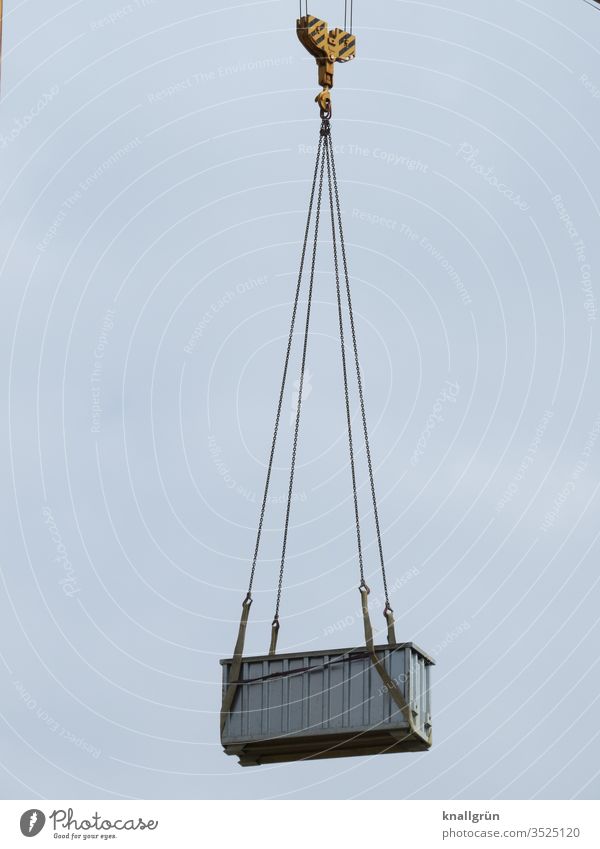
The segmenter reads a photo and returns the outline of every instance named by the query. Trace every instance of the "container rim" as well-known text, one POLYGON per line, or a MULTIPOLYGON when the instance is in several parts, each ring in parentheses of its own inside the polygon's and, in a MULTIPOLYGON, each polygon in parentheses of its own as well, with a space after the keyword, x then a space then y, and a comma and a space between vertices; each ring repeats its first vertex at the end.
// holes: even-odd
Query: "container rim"
MULTIPOLYGON (((283 652, 273 655, 262 655, 244 656, 241 662, 276 661, 286 659, 346 655, 351 655, 357 653, 364 653, 366 649, 365 645, 351 647, 318 651, 300 652, 283 652)), ((405 642, 392 645, 387 644, 377 645, 374 647, 376 651, 396 651, 402 649, 409 648, 417 653, 425 660, 428 665, 435 665, 433 658, 412 642, 405 642)), ((233 663, 233 658, 220 659, 220 665, 227 665, 233 663)))

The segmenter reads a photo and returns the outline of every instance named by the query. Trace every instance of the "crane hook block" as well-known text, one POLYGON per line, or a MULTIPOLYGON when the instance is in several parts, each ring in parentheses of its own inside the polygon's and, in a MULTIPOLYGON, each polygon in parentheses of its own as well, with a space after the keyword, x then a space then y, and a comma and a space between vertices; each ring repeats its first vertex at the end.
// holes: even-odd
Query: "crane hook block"
POLYGON ((300 41, 309 53, 316 58, 318 69, 318 77, 322 90, 315 99, 323 114, 331 115, 331 103, 330 90, 333 86, 335 62, 346 62, 356 57, 356 39, 353 34, 338 28, 329 30, 326 22, 311 15, 307 15, 297 19, 297 34, 300 41))

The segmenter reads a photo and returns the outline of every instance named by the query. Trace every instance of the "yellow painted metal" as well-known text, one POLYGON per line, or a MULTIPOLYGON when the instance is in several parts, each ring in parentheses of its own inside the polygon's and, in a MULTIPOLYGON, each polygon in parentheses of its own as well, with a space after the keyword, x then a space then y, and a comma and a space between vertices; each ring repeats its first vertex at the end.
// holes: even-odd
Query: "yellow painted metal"
POLYGON ((354 58, 356 54, 356 39, 354 35, 344 30, 337 28, 330 30, 326 22, 311 15, 307 15, 297 19, 296 26, 297 34, 300 41, 309 53, 315 57, 318 68, 318 77, 322 90, 315 99, 323 113, 330 114, 331 110, 331 103, 330 90, 333 86, 335 62, 346 62, 354 58))

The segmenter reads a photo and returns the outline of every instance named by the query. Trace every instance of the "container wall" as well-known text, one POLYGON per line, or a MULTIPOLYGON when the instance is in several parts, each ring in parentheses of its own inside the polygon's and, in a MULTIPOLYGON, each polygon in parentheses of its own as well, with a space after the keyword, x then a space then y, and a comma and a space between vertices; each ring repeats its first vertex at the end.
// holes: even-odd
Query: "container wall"
MULTIPOLYGON (((370 728, 405 729, 406 722, 365 652, 356 655, 284 656, 258 658, 243 662, 240 676, 241 680, 223 736, 226 741, 267 739, 284 735, 333 733, 370 728)), ((393 650, 378 651, 389 673, 416 712, 418 729, 423 731, 427 718, 428 667, 423 659, 408 646, 393 650)), ((228 682, 229 664, 224 664, 224 687, 228 682)))
POLYGON ((409 656, 409 679, 408 684, 409 702, 415 725, 421 734, 428 736, 431 726, 430 693, 430 666, 422 656, 411 649, 409 656))

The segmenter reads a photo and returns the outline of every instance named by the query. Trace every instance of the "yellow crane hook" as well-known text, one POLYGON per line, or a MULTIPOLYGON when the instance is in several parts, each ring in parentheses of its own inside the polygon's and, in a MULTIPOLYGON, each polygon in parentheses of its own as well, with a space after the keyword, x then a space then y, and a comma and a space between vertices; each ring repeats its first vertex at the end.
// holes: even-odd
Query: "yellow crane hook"
POLYGON ((318 77, 322 90, 315 99, 320 108, 322 117, 331 117, 331 100, 330 91, 333 86, 335 62, 346 62, 354 58, 356 54, 356 39, 353 34, 339 28, 329 30, 326 22, 311 15, 306 15, 297 19, 296 26, 297 35, 300 41, 309 53, 315 57, 318 68, 318 77))

